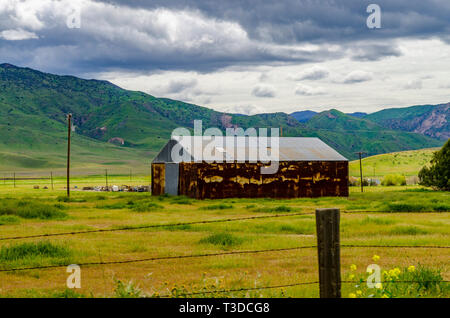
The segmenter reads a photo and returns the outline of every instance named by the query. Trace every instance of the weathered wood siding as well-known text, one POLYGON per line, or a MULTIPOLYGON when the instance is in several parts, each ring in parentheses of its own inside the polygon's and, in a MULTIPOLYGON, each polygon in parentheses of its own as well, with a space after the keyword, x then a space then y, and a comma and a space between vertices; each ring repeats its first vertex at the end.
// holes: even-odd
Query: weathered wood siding
POLYGON ((165 164, 163 163, 153 163, 151 168, 152 172, 152 195, 161 195, 165 193, 165 164))
POLYGON ((212 198, 255 197, 291 198, 300 197, 343 196, 348 196, 348 161, 342 161, 304 162, 295 161, 291 162, 281 162, 277 174, 262 175, 260 171, 261 163, 180 163, 179 186, 179 194, 199 199, 212 198))

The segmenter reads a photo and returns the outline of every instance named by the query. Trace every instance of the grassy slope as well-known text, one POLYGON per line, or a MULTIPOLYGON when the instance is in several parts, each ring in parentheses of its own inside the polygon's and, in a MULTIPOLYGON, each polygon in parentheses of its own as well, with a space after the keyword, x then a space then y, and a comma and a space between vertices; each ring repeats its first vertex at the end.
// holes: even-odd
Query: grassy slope
MULTIPOLYGON (((433 153, 440 148, 431 148, 429 149, 424 149, 383 154, 367 157, 362 159, 363 171, 363 175, 370 176, 378 176, 376 177, 384 176, 388 174, 398 174, 408 176, 417 176, 420 169, 425 165, 430 162, 433 153)), ((351 161, 349 167, 351 176, 359 176, 360 174, 359 160, 351 161)))
POLYGON ((367 152, 369 156, 381 153, 387 153, 402 150, 419 149, 427 147, 437 147, 442 145, 442 142, 418 134, 389 130, 375 123, 363 118, 358 118, 348 115, 336 110, 331 110, 320 113, 306 123, 306 129, 302 135, 307 136, 317 136, 334 148, 338 150, 341 154, 350 159, 356 159, 357 156, 355 152, 363 151, 367 152))
POLYGON ((403 108, 394 108, 382 110, 374 113, 369 114, 364 118, 371 120, 375 122, 382 122, 387 120, 398 119, 407 120, 416 117, 420 116, 431 110, 436 106, 432 105, 417 105, 419 106, 414 106, 403 108))

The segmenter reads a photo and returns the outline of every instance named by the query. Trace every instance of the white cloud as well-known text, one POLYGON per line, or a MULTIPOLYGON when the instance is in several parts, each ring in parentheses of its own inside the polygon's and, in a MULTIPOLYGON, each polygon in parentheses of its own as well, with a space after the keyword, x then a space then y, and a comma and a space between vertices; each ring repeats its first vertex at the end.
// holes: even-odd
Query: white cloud
POLYGON ((298 95, 310 96, 317 95, 322 95, 326 93, 326 90, 322 87, 312 87, 307 85, 299 84, 298 84, 295 90, 295 94, 298 95))
POLYGON ((403 87, 406 89, 422 89, 423 83, 421 79, 412 79, 414 80, 409 80, 405 86, 403 87))
POLYGON ((275 97, 275 90, 273 86, 266 85, 262 85, 260 84, 253 88, 252 93, 253 96, 260 97, 264 97, 268 98, 275 97))
POLYGON ((240 114, 249 115, 253 115, 264 112, 261 109, 253 105, 237 105, 235 106, 226 107, 222 110, 223 112, 240 114))
POLYGON ((293 76, 291 76, 288 78, 296 81, 305 80, 317 80, 322 79, 328 77, 329 73, 329 71, 325 68, 321 66, 316 65, 314 66, 306 69, 302 71, 298 74, 293 76))
POLYGON ((0 38, 11 41, 15 41, 33 39, 38 39, 39 37, 33 32, 26 31, 21 29, 12 29, 10 30, 5 30, 1 32, 0 33, 0 38))
POLYGON ((358 83, 372 80, 373 78, 373 74, 370 72, 368 72, 360 70, 355 70, 350 73, 343 78, 342 82, 347 84, 358 83))

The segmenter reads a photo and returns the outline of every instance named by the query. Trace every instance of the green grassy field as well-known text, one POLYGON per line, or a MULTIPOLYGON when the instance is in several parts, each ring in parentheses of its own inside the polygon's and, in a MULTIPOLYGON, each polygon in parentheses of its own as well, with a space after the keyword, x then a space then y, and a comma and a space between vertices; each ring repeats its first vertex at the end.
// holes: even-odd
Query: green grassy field
MULTIPOLYGON (((350 198, 312 198, 285 200, 261 199, 195 200, 183 197, 152 197, 147 193, 87 192, 73 191, 71 201, 64 200, 64 190, 33 190, 29 183, 14 188, 10 185, 0 185, 0 237, 25 236, 49 233, 190 222, 244 217, 302 214, 272 218, 118 231, 38 238, 0 241, 0 269, 64 264, 119 261, 171 256, 251 250, 287 248, 316 245, 314 210, 321 207, 339 207, 341 211, 341 245, 439 245, 450 246, 450 207, 450 193, 437 192, 418 187, 370 187, 363 193, 352 187, 350 198)), ((179 296, 184 293, 199 292, 196 296, 271 297, 319 297, 318 284, 305 285, 287 288, 259 289, 247 292, 213 292, 219 290, 249 288, 318 281, 317 249, 309 248, 297 250, 209 257, 160 260, 98 266, 82 266, 81 290, 68 290, 65 286, 68 275, 65 267, 0 273, 0 297, 79 297, 179 296)), ((381 256, 376 262, 384 270, 388 271, 398 267, 402 272, 399 277, 417 275, 412 278, 415 282, 430 276, 435 281, 450 280, 449 249, 399 248, 341 248, 342 279, 353 281, 366 276, 365 267, 374 262, 373 255, 381 256), (418 270, 414 274, 404 269, 412 265, 418 270)), ((450 291, 447 283, 437 283, 425 288, 418 282, 402 286, 397 282, 375 291, 375 297, 450 297, 450 291)), ((373 293, 356 283, 344 283, 342 289, 343 297, 366 297, 373 293)))
MULTIPOLYGON (((384 154, 363 158, 362 163, 364 176, 373 177, 379 177, 391 174, 398 174, 408 176, 417 176, 421 168, 430 162, 433 153, 441 148, 431 148, 429 149, 424 149, 391 153, 384 154)), ((350 176, 359 177, 360 173, 359 160, 350 161, 349 170, 350 176)))

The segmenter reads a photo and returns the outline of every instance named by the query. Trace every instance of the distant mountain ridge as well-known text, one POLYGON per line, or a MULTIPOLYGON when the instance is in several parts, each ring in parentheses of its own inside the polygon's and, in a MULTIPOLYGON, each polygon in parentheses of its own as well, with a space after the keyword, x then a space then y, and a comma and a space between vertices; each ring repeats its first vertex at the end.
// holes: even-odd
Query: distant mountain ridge
POLYGON ((446 140, 450 138, 450 103, 445 104, 413 106, 405 108, 397 108, 381 110, 381 111, 367 115, 365 118, 378 123, 386 128, 419 133, 423 135, 442 140, 446 140))
MULTIPOLYGON (((385 128, 417 133, 433 138, 445 141, 450 138, 450 103, 445 104, 431 105, 423 105, 400 108, 392 108, 383 110, 369 114, 362 112, 347 113, 347 115, 368 120, 378 124, 385 128)), ((301 123, 306 123, 320 113, 308 110, 291 113, 290 115, 296 119, 301 123)))
POLYGON ((81 160, 93 160, 88 155, 98 151, 97 161, 102 156, 108 157, 109 152, 116 154, 114 162, 122 158, 146 156, 143 160, 150 160, 170 137, 172 130, 178 127, 186 127, 192 129, 194 120, 198 119, 203 121, 203 127, 217 127, 221 129, 241 127, 245 129, 251 127, 260 128, 283 127, 283 136, 310 136, 319 137, 349 159, 355 158, 355 151, 366 150, 371 155, 388 152, 441 146, 442 142, 417 133, 394 130, 369 120, 345 114, 336 110, 318 113, 313 112, 303 115, 314 115, 306 122, 300 122, 293 116, 283 113, 256 114, 251 116, 223 113, 204 107, 165 98, 159 98, 140 92, 126 90, 106 81, 80 79, 72 76, 61 76, 45 73, 28 68, 17 67, 9 64, 0 64, 0 168, 6 159, 12 165, 17 155, 38 160, 41 167, 63 163, 66 131, 66 113, 72 113, 76 131, 74 135, 79 141, 74 147, 80 146, 77 152, 81 160))

